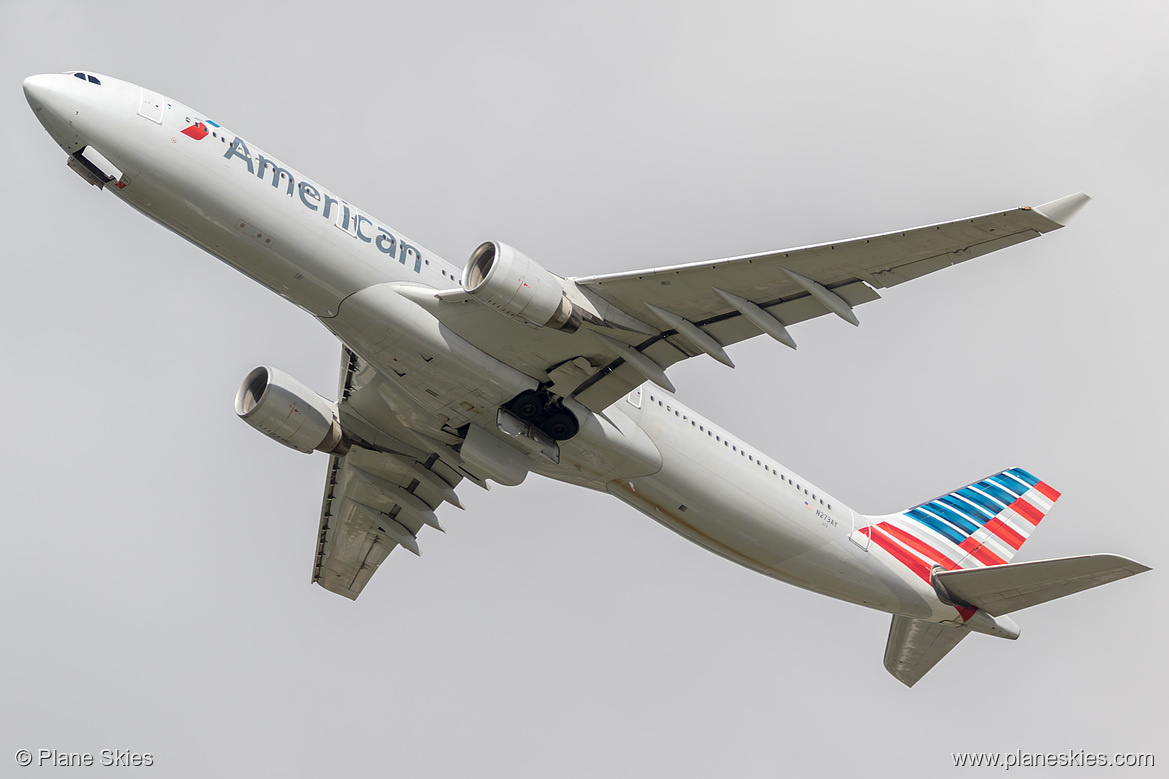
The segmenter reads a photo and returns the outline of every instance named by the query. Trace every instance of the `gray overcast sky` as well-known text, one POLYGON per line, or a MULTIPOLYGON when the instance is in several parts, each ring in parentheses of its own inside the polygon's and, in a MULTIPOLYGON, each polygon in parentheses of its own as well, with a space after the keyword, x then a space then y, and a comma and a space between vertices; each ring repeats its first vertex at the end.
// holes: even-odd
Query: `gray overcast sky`
POLYGON ((153 775, 635 776, 938 775, 955 750, 1149 752, 1164 744, 1165 456, 1164 245, 1169 9, 1163 2, 805 3, 277 3, 41 2, 5 4, 0 14, 0 130, 8 173, 0 208, 7 244, 0 298, 0 397, 11 412, 0 467, 7 574, 0 601, 7 630, 0 656, 0 774, 19 748, 153 752, 153 775), (423 533, 421 559, 396 551, 355 604, 308 584, 326 457, 300 455, 263 438, 234 417, 233 391, 252 366, 273 363, 333 398, 340 348, 311 318, 76 177, 26 106, 19 84, 26 75, 82 67, 145 85, 192 105, 458 265, 485 239, 506 240, 561 275, 582 275, 727 256, 879 232, 1088 192, 1096 199, 1067 230, 896 289, 859 311, 860 329, 826 318, 797 327, 798 353, 761 338, 732 348, 736 371, 700 358, 670 371, 682 399, 864 512, 893 511, 1017 463, 1065 492, 1018 560, 1103 551, 1129 555, 1161 570, 1019 614, 1019 642, 972 636, 911 691, 886 674, 881 663, 889 617, 781 585, 712 556, 613 500, 533 477, 519 489, 460 490, 469 510, 443 512, 448 534, 423 533))

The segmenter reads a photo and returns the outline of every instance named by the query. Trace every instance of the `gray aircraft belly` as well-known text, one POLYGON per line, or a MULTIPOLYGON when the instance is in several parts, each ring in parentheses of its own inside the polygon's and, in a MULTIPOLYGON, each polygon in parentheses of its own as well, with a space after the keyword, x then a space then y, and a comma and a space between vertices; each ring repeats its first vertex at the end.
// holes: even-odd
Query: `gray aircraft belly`
POLYGON ((643 408, 633 412, 638 424, 646 430, 661 453, 662 467, 657 473, 639 478, 613 479, 606 487, 611 494, 689 540, 729 560, 786 583, 870 607, 910 614, 926 614, 930 611, 919 593, 899 580, 880 575, 880 568, 868 553, 847 538, 852 529, 852 511, 834 499, 825 500, 816 488, 741 442, 671 398, 660 408, 646 391, 643 408))

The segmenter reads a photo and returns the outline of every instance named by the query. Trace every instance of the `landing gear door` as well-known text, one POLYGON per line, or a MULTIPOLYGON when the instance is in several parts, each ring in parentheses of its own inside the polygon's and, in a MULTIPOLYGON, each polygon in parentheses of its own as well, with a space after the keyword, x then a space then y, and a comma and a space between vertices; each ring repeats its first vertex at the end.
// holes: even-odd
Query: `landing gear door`
POLYGON ((143 88, 141 90, 140 105, 138 111, 138 115, 161 125, 163 113, 163 100, 162 96, 152 92, 143 88))
POLYGON ((850 541, 867 551, 869 547, 871 529, 869 526, 859 527, 860 523, 864 521, 864 516, 858 516, 855 512, 850 509, 849 511, 852 518, 852 530, 849 537, 850 541))

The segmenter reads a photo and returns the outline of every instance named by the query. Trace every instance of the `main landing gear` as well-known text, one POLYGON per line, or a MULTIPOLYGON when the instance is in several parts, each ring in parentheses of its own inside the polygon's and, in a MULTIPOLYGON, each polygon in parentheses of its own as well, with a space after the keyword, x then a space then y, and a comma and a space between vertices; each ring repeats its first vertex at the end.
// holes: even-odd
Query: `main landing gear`
POLYGON ((554 398, 545 390, 525 391, 506 404, 507 409, 521 420, 532 424, 556 441, 568 440, 579 432, 579 424, 575 416, 565 409, 560 400, 554 398))

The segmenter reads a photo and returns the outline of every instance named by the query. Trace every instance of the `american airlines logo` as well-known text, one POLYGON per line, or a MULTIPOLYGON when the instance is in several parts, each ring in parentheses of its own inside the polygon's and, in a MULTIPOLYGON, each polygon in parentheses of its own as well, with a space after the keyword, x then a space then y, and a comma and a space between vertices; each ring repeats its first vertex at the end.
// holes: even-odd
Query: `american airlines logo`
POLYGON ((190 126, 181 131, 181 133, 195 140, 203 140, 210 132, 204 122, 197 121, 190 126))
MULTIPOLYGON (((279 190, 283 187, 288 198, 297 198, 303 207, 319 214, 356 239, 374 246, 383 254, 398 260, 400 264, 407 265, 412 258, 414 273, 420 273, 423 260, 419 250, 335 196, 305 180, 296 181, 292 171, 261 154, 253 155, 242 138, 236 137, 224 155, 225 159, 239 158, 246 166, 248 173, 262 180, 269 176, 273 188, 279 190)), ((199 141, 209 133, 203 122, 197 122, 181 132, 199 141)))
POLYGON ((211 132, 208 128, 208 126, 218 129, 222 129, 219 124, 211 120, 201 120, 196 118, 190 126, 181 131, 183 135, 185 135, 195 140, 202 140, 208 136, 211 132))

